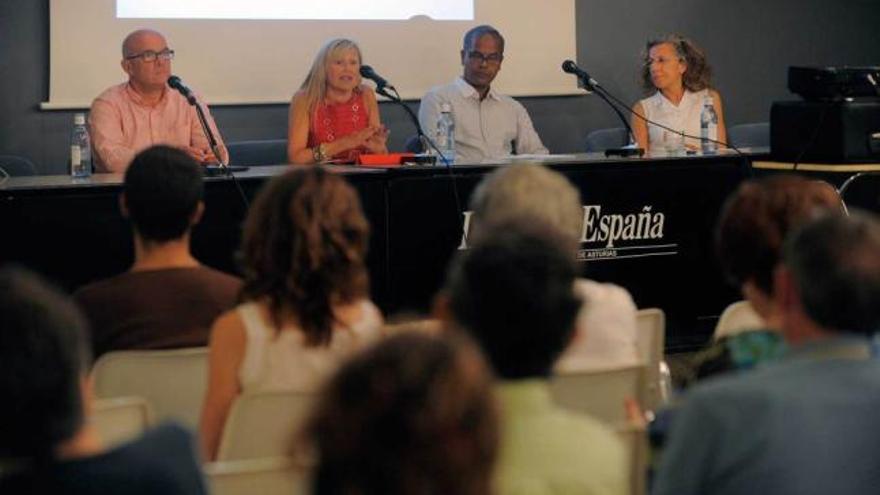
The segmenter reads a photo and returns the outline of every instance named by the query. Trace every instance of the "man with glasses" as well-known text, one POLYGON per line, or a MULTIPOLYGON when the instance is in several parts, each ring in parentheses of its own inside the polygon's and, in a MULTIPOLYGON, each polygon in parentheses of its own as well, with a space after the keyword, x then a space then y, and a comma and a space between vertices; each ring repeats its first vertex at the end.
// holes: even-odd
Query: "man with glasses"
MULTIPOLYGON (((137 153, 153 145, 162 144, 180 148, 201 164, 214 163, 219 160, 211 150, 208 140, 201 127, 196 111, 181 94, 167 86, 174 54, 161 33, 143 28, 128 35, 122 45, 122 68, 129 76, 128 82, 111 87, 96 98, 92 104, 89 119, 89 126, 93 144, 96 168, 100 172, 123 172, 137 153)), ((218 141, 225 163, 228 157, 220 135, 207 107, 202 105, 209 125, 218 141)))
POLYGON ((487 25, 480 25, 465 33, 461 56, 463 75, 450 84, 433 88, 422 98, 419 111, 420 124, 427 135, 433 139, 443 103, 449 104, 455 117, 456 163, 478 163, 506 157, 512 154, 544 154, 548 153, 536 132, 525 108, 513 98, 496 93, 490 86, 500 70, 503 59, 504 39, 496 29, 487 25))

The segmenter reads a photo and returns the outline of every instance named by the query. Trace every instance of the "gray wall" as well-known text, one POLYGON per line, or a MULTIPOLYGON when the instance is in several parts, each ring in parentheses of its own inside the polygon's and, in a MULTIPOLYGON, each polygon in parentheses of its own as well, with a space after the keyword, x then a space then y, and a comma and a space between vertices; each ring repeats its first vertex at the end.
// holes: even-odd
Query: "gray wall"
MULTIPOLYGON (((790 65, 880 65, 880 0, 577 0, 578 62, 608 89, 629 103, 640 97, 636 75, 645 38, 666 32, 679 32, 696 39, 706 50, 715 69, 715 82, 724 98, 727 125, 768 120, 771 101, 791 98, 786 89, 786 68, 790 65)), ((73 111, 40 112, 38 105, 48 97, 48 0, 1 0, 0 5, 0 154, 17 154, 33 159, 42 174, 65 173, 67 139, 73 111)), ((611 111, 594 96, 523 98, 541 136, 551 151, 560 153, 580 151, 585 135, 593 129, 618 125, 611 111)), ((285 137, 287 106, 264 106, 219 107, 212 109, 227 141, 285 137)), ((383 120, 391 130, 390 146, 397 149, 413 131, 402 109, 382 104, 383 120)))

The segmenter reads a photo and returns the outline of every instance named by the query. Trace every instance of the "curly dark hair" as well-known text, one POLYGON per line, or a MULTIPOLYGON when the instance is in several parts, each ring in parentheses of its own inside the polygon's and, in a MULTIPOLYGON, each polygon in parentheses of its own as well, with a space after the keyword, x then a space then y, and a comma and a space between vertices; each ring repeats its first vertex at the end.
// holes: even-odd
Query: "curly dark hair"
POLYGON ((820 211, 842 212, 844 208, 842 201, 834 188, 828 183, 795 175, 778 175, 763 179, 746 181, 728 198, 722 210, 716 232, 716 250, 723 269, 729 281, 739 287, 751 279, 764 293, 771 294, 773 290, 773 272, 780 259, 780 253, 786 236, 796 227, 813 218, 820 211))
POLYGON ((280 330, 284 321, 292 319, 300 325, 310 346, 325 345, 330 341, 334 321, 333 305, 353 302, 368 295, 369 285, 365 262, 369 233, 369 227, 356 192, 342 177, 317 167, 295 169, 271 180, 260 192, 250 210, 245 223, 241 252, 244 280, 241 299, 245 301, 268 299, 270 313, 275 327, 280 330))
POLYGON ((378 343, 345 364, 327 385, 305 429, 305 436, 296 438, 295 445, 308 445, 316 449, 318 456, 313 482, 315 495, 427 495, 440 494, 485 495, 489 493, 499 443, 498 414, 492 391, 491 376, 475 345, 461 336, 451 333, 438 337, 411 332, 403 332, 378 343))
POLYGON ((657 90, 651 79, 649 58, 650 50, 657 45, 668 43, 675 49, 679 59, 685 63, 687 68, 683 75, 683 87, 689 91, 694 92, 713 87, 711 82, 712 70, 708 63, 705 53, 698 45, 691 40, 678 34, 670 34, 647 41, 643 56, 644 62, 641 73, 641 84, 646 94, 653 94, 657 90))

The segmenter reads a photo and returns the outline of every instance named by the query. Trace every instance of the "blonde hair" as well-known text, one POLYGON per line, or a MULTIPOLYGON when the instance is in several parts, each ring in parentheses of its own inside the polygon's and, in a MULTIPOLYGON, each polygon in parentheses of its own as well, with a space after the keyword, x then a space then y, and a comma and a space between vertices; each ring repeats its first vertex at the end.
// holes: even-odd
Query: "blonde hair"
MULTIPOLYGON (((360 62, 362 62, 362 55, 358 44, 350 39, 340 38, 330 40, 323 45, 316 55, 309 72, 300 87, 300 91, 304 96, 310 116, 313 114, 318 103, 324 100, 326 94, 327 76, 327 67, 331 61, 340 56, 343 51, 354 49, 360 62)), ((360 85, 360 75, 358 74, 358 85, 360 85)))

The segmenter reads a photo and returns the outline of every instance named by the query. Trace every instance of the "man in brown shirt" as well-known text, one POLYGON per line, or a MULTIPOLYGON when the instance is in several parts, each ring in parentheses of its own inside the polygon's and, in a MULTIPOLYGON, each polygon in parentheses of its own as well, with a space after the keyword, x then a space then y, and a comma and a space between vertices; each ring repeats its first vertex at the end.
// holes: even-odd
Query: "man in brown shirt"
POLYGON ((148 149, 136 156, 127 170, 120 205, 123 214, 131 221, 135 247, 135 262, 129 271, 111 278, 93 283, 78 290, 74 296, 92 323, 92 345, 95 356, 114 350, 131 349, 155 349, 200 346, 206 345, 212 321, 222 312, 234 306, 242 282, 237 278, 202 265, 192 255, 190 249, 190 230, 200 219, 204 210, 202 173, 196 162, 181 150, 165 146, 157 146, 148 149))

